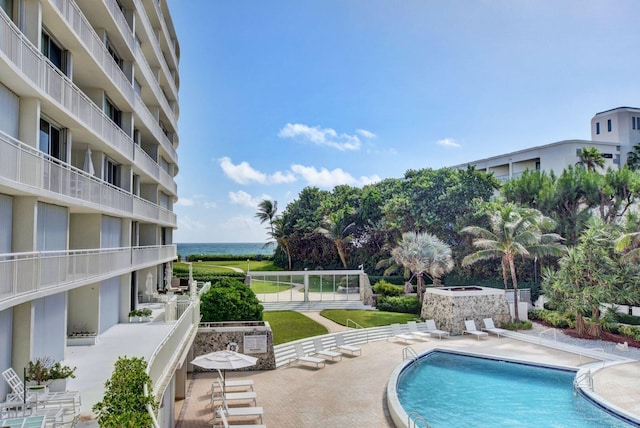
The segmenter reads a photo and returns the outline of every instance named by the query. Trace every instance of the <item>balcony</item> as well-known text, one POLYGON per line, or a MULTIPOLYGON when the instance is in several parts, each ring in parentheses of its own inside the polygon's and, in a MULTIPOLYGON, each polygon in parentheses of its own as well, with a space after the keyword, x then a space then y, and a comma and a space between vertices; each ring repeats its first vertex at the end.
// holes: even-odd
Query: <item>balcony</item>
POLYGON ((56 251, 0 254, 0 311, 17 304, 35 298, 101 281, 109 278, 156 265, 176 259, 177 250, 175 245, 132 247, 117 248, 56 251))
POLYGON ((177 186, 172 177, 160 167, 158 163, 154 160, 139 146, 135 144, 134 151, 134 158, 136 165, 140 167, 143 171, 152 177, 157 181, 171 193, 176 196, 177 192, 177 186))

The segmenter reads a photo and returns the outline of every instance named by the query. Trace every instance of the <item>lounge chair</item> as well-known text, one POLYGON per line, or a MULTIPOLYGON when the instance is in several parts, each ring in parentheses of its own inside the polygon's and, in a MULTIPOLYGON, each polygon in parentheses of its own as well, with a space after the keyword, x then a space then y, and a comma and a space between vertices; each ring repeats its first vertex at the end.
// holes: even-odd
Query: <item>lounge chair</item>
POLYGON ((431 337, 431 333, 426 333, 418 330, 418 326, 416 322, 414 321, 408 321, 407 324, 409 329, 409 333, 415 337, 416 339, 424 341, 428 341, 431 337))
POLYGON ((508 332, 508 330, 500 328, 495 327, 494 323, 492 319, 493 318, 484 318, 483 322, 485 326, 482 330, 492 334, 496 334, 499 338, 501 336, 500 335, 508 332))
POLYGON ((217 388, 215 388, 211 395, 211 408, 214 409, 215 407, 215 403, 221 401, 223 397, 229 402, 232 401, 252 401, 254 406, 257 404, 257 393, 252 391, 248 392, 226 392, 223 388, 222 382, 219 379, 216 383, 217 388))
POLYGON ((314 350, 315 350, 314 355, 318 355, 322 357, 325 357, 334 361, 337 359, 338 361, 342 359, 342 354, 339 352, 324 349, 321 338, 313 338, 314 350))
POLYGON ((412 344, 415 339, 416 338, 412 335, 407 333, 403 333, 399 324, 395 323, 391 325, 391 334, 390 338, 397 340, 403 341, 406 344, 412 344))
POLYGON ((443 336, 449 336, 450 333, 447 331, 441 330, 437 328, 434 320, 430 319, 425 321, 426 325, 426 331, 432 335, 437 335, 441 340, 443 336))
MULTIPOLYGON (((253 391, 254 383, 253 379, 246 379, 230 380, 225 378, 219 369, 217 369, 218 377, 223 383, 225 390, 227 390, 230 388, 246 390, 250 390, 253 391)), ((212 385, 212 389, 211 391, 212 393, 214 388, 216 385, 215 380, 212 385)))
POLYGON ((222 400, 222 406, 223 411, 227 417, 254 417, 255 419, 259 418, 261 424, 263 421, 264 410, 263 407, 229 407, 227 402, 223 395, 222 400))
POLYGON ((296 353, 296 357, 289 362, 303 362, 317 365, 316 368, 320 368, 325 366, 325 360, 317 357, 309 356, 305 353, 303 348, 300 343, 295 343, 294 348, 296 353))
POLYGON ((475 321, 473 320, 465 320, 465 326, 466 328, 467 329, 463 330, 463 336, 466 332, 468 334, 475 335, 479 341, 481 337, 488 337, 488 333, 481 331, 476 328, 475 321))
POLYGON ((344 342, 344 338, 343 334, 337 334, 335 337, 336 348, 342 353, 348 353, 351 355, 361 355, 361 348, 351 345, 349 345, 344 342))
POLYGON ((266 425, 260 424, 253 424, 241 425, 235 424, 230 426, 225 413, 223 406, 221 406, 216 410, 215 417, 221 420, 221 424, 216 424, 214 421, 214 427, 229 428, 266 428, 266 425))

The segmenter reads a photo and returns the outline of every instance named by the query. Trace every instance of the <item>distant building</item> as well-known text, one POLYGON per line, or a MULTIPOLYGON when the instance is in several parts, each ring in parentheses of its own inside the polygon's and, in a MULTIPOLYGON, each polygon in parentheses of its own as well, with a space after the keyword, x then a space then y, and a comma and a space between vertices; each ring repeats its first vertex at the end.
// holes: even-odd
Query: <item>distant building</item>
MULTIPOLYGON (((46 356, 63 361, 68 354, 67 335, 89 331, 99 337, 115 326, 127 322, 129 313, 145 295, 147 281, 155 291, 167 287, 176 253, 172 232, 178 226, 175 213, 178 133, 179 46, 166 0, 0 0, 0 372, 12 366, 20 375, 30 359, 46 356)), ((163 399, 160 419, 171 420, 173 395, 181 395, 186 374, 185 351, 191 344, 193 327, 188 324, 175 339, 169 324, 162 340, 147 345, 165 360, 167 370, 151 369, 155 392, 163 399)), ((0 402, 9 391, 5 382, 0 378, 0 402)), ((132 355, 123 347, 121 355, 132 355)), ((137 341, 151 340, 143 335, 137 341)), ((75 379, 82 385, 88 379, 75 379)))
POLYGON ((548 172, 552 171, 558 174, 569 165, 574 165, 580 162, 581 149, 585 147, 595 147, 605 156, 605 170, 610 167, 619 168, 626 163, 627 155, 636 144, 640 144, 640 108, 621 107, 598 113, 591 119, 591 140, 566 140, 465 163, 452 168, 465 168, 470 165, 475 166, 477 170, 492 172, 496 178, 502 181, 518 177, 526 170, 540 170, 548 172))

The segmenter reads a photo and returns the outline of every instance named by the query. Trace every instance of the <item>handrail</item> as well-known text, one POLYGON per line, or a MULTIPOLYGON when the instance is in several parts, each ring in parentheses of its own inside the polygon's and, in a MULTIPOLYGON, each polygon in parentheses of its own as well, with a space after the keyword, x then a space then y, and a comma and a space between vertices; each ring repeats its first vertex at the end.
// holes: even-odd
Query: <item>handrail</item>
POLYGON ((575 390, 582 387, 586 387, 590 390, 593 391, 593 378, 591 372, 591 370, 588 370, 577 376, 573 383, 574 389, 575 390))
POLYGON ((403 360, 409 359, 414 360, 418 359, 418 355, 414 349, 410 346, 407 346, 403 347, 402 352, 403 360), (411 358, 408 357, 410 356, 411 358))
POLYGON ((553 332, 554 340, 555 341, 557 341, 557 329, 553 328, 550 328, 539 333, 539 337, 541 341, 542 339, 542 335, 549 332, 553 332))
POLYGON ((418 413, 414 411, 409 413, 408 416, 407 426, 410 428, 416 428, 418 423, 419 422, 424 424, 424 428, 431 428, 431 425, 427 422, 425 418, 418 413))
POLYGON ((347 319, 346 322, 346 327, 349 328, 350 323, 354 325, 356 329, 361 329, 365 328, 353 320, 351 319, 347 319))

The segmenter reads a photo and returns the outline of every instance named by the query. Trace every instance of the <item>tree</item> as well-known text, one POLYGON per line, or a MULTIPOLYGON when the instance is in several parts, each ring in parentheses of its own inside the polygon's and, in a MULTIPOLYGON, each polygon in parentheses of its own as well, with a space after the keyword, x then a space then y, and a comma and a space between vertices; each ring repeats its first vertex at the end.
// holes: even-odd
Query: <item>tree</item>
POLYGON ((201 297, 201 313, 203 322, 242 321, 261 321, 263 308, 253 291, 239 280, 231 277, 221 277, 217 282, 212 284, 210 290, 201 297))
POLYGON ((278 247, 286 254, 288 262, 288 270, 292 270, 292 263, 291 252, 289 246, 289 236, 286 232, 285 226, 287 222, 286 219, 287 214, 285 212, 282 216, 275 218, 272 224, 272 230, 270 233, 271 238, 276 242, 278 247))
POLYGON ((149 395, 152 390, 152 381, 146 371, 147 364, 144 358, 129 358, 125 357, 119 357, 115 364, 113 374, 105 384, 105 392, 102 400, 94 405, 92 409, 96 413, 99 426, 105 428, 148 428, 153 426, 153 422, 148 410, 149 405, 154 411, 158 405, 153 396, 149 395), (145 385, 147 390, 145 394, 145 385))
POLYGON ((398 244, 391 252, 393 258, 397 265, 406 266, 417 278, 417 288, 419 301, 422 305, 423 297, 424 282, 423 275, 427 275, 432 281, 434 285, 440 285, 440 278, 453 269, 454 265, 450 247, 435 236, 427 233, 406 232, 402 235, 402 239, 398 244))
POLYGON ((347 223, 349 215, 353 213, 353 209, 342 208, 324 217, 322 225, 316 229, 316 231, 329 239, 333 241, 344 269, 347 269, 346 252, 347 254, 347 245, 351 239, 351 230, 356 224, 352 222, 347 223))
POLYGON ((275 218, 277 210, 277 201, 272 201, 268 199, 263 199, 258 205, 258 211, 255 215, 260 221, 261 225, 268 221, 270 229, 271 234, 273 234, 274 230, 273 222, 275 218))
POLYGON ((632 151, 627 154, 627 162, 626 162, 628 166, 631 170, 636 171, 640 169, 640 144, 636 144, 635 146, 634 144, 632 151))
POLYGON ((595 147, 583 147, 579 155, 580 156, 580 160, 577 164, 584 166, 588 171, 594 171, 598 168, 604 168, 605 163, 605 159, 603 154, 595 147))
POLYGON ((518 287, 515 263, 516 257, 528 258, 539 257, 547 255, 562 255, 564 251, 564 246, 560 244, 562 237, 554 233, 544 233, 555 225, 552 219, 543 215, 538 210, 532 209, 520 208, 512 204, 506 204, 501 209, 489 212, 490 230, 477 226, 468 226, 462 229, 462 232, 474 236, 473 245, 480 250, 464 257, 462 266, 468 266, 481 260, 500 259, 505 282, 508 269, 514 290, 514 309, 515 321, 519 320, 518 303, 518 287))

